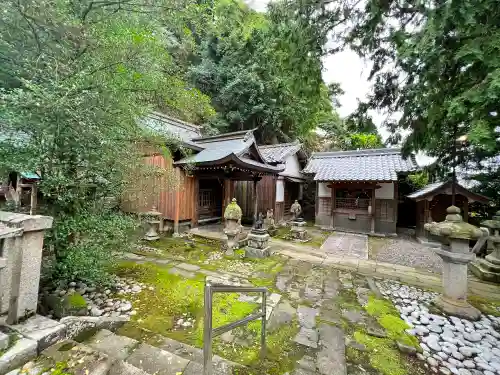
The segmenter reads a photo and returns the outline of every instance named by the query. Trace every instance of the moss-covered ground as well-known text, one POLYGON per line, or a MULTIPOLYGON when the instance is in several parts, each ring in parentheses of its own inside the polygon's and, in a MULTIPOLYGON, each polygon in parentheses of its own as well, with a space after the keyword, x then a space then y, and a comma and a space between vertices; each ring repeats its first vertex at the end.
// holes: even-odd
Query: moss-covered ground
POLYGON ((275 238, 291 242, 295 244, 300 244, 306 246, 317 248, 321 247, 325 241, 332 232, 318 230, 310 225, 307 226, 307 231, 310 238, 309 241, 305 242, 295 241, 292 237, 290 227, 279 227, 274 237, 275 238))
MULTIPOLYGON (((120 329, 119 333, 154 344, 155 335, 160 334, 197 347, 202 347, 203 337, 203 306, 204 270, 232 275, 249 281, 252 285, 269 287, 270 291, 278 292, 275 286, 277 274, 293 275, 296 286, 302 290, 305 283, 316 283, 324 277, 329 277, 327 268, 320 271, 299 263, 292 266, 285 258, 273 257, 262 259, 244 259, 242 251, 237 251, 230 257, 221 254, 217 243, 208 241, 165 238, 153 244, 158 250, 158 254, 143 254, 152 257, 167 258, 198 265, 202 268, 191 278, 185 278, 168 272, 175 262, 167 264, 123 262, 116 270, 116 274, 133 278, 152 286, 154 290, 145 289, 131 300, 137 313, 130 322, 120 329), (178 328, 176 321, 190 317, 195 320, 194 326, 187 328, 178 328), (218 251, 218 257, 213 256, 218 251)), ((368 302, 364 307, 359 304, 356 292, 357 287, 366 287, 364 277, 349 274, 347 278, 341 276, 337 296, 323 304, 321 310, 328 309, 331 317, 338 316, 337 323, 319 316, 316 321, 340 325, 349 339, 361 344, 365 350, 348 347, 346 353, 349 366, 361 367, 365 373, 376 375, 424 375, 420 364, 398 350, 396 341, 418 348, 417 340, 405 332, 408 327, 390 301, 369 295, 368 302), (368 335, 370 323, 384 329, 387 337, 381 338, 368 335), (365 317, 361 322, 352 323, 343 316, 344 311, 357 312, 365 317)), ((279 375, 292 371, 297 361, 305 354, 314 355, 314 351, 294 343, 293 340, 299 330, 299 323, 295 320, 267 334, 267 358, 263 361, 259 360, 261 320, 235 329, 231 332, 232 338, 220 337, 215 339, 213 348, 215 354, 247 366, 239 375, 279 375)), ((237 294, 217 294, 214 300, 213 318, 214 328, 247 316, 259 309, 259 304, 239 301, 237 294)), ((309 305, 301 292, 297 300, 287 292, 279 292, 296 308, 298 304, 309 305)))

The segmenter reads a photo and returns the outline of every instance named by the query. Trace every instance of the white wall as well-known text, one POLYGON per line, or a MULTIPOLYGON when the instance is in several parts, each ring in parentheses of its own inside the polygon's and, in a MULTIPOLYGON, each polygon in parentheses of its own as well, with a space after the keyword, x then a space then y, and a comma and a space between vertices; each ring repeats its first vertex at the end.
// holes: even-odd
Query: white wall
POLYGON ((298 159, 297 154, 296 154, 288 156, 285 160, 285 169, 284 171, 280 173, 280 175, 292 177, 303 178, 303 177, 300 172, 300 165, 298 159))
POLYGON ((394 184, 392 183, 379 183, 378 185, 382 186, 381 187, 375 190, 375 198, 378 199, 394 199, 394 184))
POLYGON ((276 182, 276 202, 283 202, 284 200, 284 182, 282 179, 278 179, 276 182))
POLYGON ((331 197, 331 188, 327 187, 327 183, 321 182, 319 182, 318 185, 318 197, 331 197))

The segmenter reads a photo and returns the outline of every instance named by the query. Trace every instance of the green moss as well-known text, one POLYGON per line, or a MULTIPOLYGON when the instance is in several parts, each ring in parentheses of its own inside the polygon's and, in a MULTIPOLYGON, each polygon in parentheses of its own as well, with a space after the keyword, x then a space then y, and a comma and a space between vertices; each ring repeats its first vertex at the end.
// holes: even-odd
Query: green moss
POLYGON ((485 314, 500 317, 500 300, 491 300, 475 295, 468 296, 468 301, 475 307, 485 314))
POLYGON ((42 371, 43 373, 47 372, 51 374, 52 375, 73 375, 72 373, 68 372, 68 363, 64 362, 57 362, 54 366, 50 368, 46 368, 42 371))
POLYGON ((369 336, 361 331, 356 331, 354 334, 354 338, 357 342, 366 346, 368 350, 368 356, 370 364, 373 368, 379 371, 383 375, 406 375, 408 372, 403 359, 401 357, 397 349, 394 348, 392 339, 377 338, 369 336))
POLYGON ((390 301, 386 299, 377 299, 374 295, 370 295, 367 304, 365 308, 366 310, 371 316, 378 317, 389 314, 398 315, 398 312, 390 301))
POLYGON ((84 298, 78 293, 72 293, 72 294, 68 296, 67 301, 68 307, 73 308, 78 308, 76 309, 82 308, 86 308, 87 304, 84 298))

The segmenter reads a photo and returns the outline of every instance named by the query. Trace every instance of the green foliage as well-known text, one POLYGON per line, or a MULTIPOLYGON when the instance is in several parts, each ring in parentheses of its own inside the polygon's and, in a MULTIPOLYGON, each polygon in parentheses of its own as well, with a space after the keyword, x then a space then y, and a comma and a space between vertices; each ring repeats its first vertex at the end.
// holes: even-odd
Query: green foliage
POLYGON ((439 173, 446 174, 454 163, 490 174, 484 159, 498 156, 500 149, 498 130, 500 119, 498 112, 498 99, 500 95, 500 12, 496 0, 472 0, 444 2, 439 1, 417 2, 370 0, 352 12, 352 25, 346 40, 355 51, 373 61, 370 77, 373 83, 373 91, 367 102, 360 105, 359 114, 366 114, 370 108, 388 113, 386 124, 392 133, 390 141, 395 143, 402 141, 406 152, 422 150, 438 159, 439 173), (457 156, 453 157, 456 139, 464 135, 468 141, 458 145, 457 156))
POLYGON ((214 6, 215 22, 207 27, 209 31, 201 43, 200 62, 189 69, 190 77, 199 89, 212 98, 212 103, 218 114, 211 122, 213 126, 223 131, 229 131, 258 128, 257 136, 264 142, 273 142, 279 140, 289 140, 306 136, 320 124, 334 120, 334 114, 329 96, 329 92, 321 77, 321 58, 324 54, 323 45, 326 40, 327 26, 321 23, 313 23, 312 16, 308 17, 303 13, 297 11, 298 3, 282 0, 271 4, 266 15, 251 10, 238 0, 216 2, 214 6))
POLYGON ((106 273, 109 266, 113 264, 117 252, 128 250, 130 236, 136 226, 136 221, 130 217, 117 213, 96 211, 82 211, 75 215, 69 215, 61 214, 55 218, 53 230, 49 231, 46 238, 46 244, 48 248, 54 249, 55 260, 50 267, 44 271, 50 279, 68 282, 75 280, 79 280, 92 283, 101 282, 106 279, 106 273))
POLYGON ((415 189, 420 189, 424 187, 429 184, 429 173, 425 171, 419 171, 421 172, 416 172, 412 174, 408 175, 408 179, 415 189))

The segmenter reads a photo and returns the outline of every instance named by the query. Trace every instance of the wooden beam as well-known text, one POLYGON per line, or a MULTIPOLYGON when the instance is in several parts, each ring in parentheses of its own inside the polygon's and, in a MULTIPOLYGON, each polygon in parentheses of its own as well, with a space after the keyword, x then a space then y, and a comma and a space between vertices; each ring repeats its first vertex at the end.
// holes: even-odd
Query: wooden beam
POLYGON ((469 203, 467 198, 466 197, 464 203, 463 216, 463 220, 466 222, 468 222, 468 215, 469 207, 469 203))
POLYGON ((372 189, 372 193, 371 206, 372 206, 371 213, 371 233, 375 233, 375 216, 376 212, 375 195, 375 188, 372 189))

